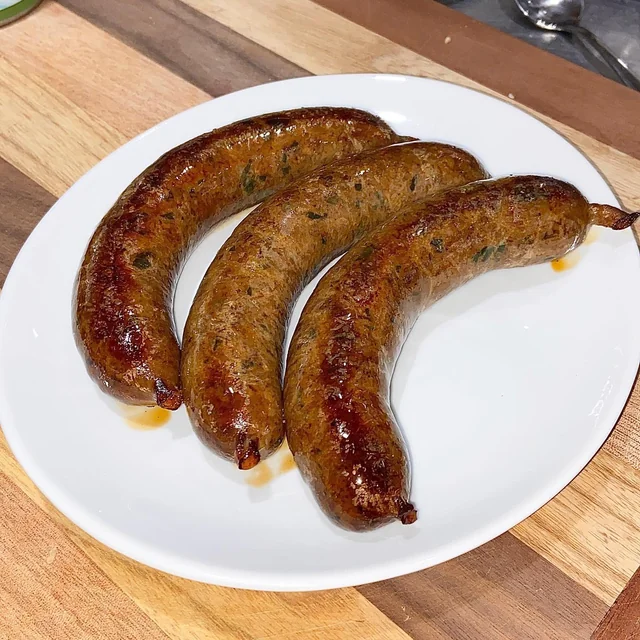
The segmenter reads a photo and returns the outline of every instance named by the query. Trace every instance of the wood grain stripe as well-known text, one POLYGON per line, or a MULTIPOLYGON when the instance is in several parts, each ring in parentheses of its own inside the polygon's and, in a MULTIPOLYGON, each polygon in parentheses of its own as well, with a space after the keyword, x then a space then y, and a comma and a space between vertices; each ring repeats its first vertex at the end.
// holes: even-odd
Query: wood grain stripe
POLYGON ((14 167, 0 158, 0 192, 2 196, 0 200, 0 287, 2 287, 7 274, 14 259, 22 245, 34 227, 47 210, 51 207, 55 200, 52 195, 40 187, 14 167))
POLYGON ((551 638, 559 640, 587 639, 607 608, 605 604, 566 576, 559 570, 509 534, 504 535, 459 558, 424 571, 359 588, 373 603, 415 639, 444 640, 480 639, 503 640, 536 640, 551 638))
POLYGON ((504 95, 514 94, 518 102, 640 159, 640 94, 608 79, 522 41, 431 0, 315 0, 320 4, 359 24, 470 78, 504 95))
POLYGON ((178 0, 148 0, 144 2, 132 2, 128 0, 61 0, 62 4, 212 96, 216 96, 274 80, 305 75, 304 71, 294 64, 248 40, 239 34, 189 7, 178 0))
POLYGON ((638 569, 622 593, 608 612, 592 636, 592 640, 632 640, 640 637, 640 569, 638 569))
POLYGON ((119 589, 70 541, 62 530, 36 507, 4 473, 0 472, 0 602, 1 620, 0 637, 36 640, 100 638, 106 640, 134 640, 140 638, 151 640, 167 640, 166 636, 150 618, 139 610, 123 592, 119 589))
POLYGON ((640 510, 638 506, 640 491, 640 471, 634 469, 605 450, 601 450, 575 480, 550 502, 512 530, 517 537, 609 605, 614 601, 640 564, 640 510))

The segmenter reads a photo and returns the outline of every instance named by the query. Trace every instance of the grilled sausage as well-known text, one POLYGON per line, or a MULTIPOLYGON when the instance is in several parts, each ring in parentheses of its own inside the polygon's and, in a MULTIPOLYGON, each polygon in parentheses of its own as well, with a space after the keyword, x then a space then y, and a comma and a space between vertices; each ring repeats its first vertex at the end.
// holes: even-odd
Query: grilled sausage
POLYGON ((264 203, 242 222, 216 256, 202 282, 189 315, 183 339, 182 378, 186 405, 196 432, 205 443, 223 456, 234 460, 241 469, 248 469, 277 448, 284 435, 282 404, 282 353, 285 331, 291 309, 299 292, 321 268, 365 233, 410 202, 422 199, 440 188, 454 186, 487 177, 477 160, 462 150, 443 144, 418 142, 369 152, 325 167, 300 180, 264 203))
POLYGON ((590 205, 574 187, 554 179, 526 176, 477 183, 439 194, 425 203, 407 209, 356 244, 321 281, 305 307, 291 344, 285 375, 284 398, 288 442, 298 467, 327 515, 344 528, 356 530, 372 529, 396 518, 409 525, 418 515, 409 500, 410 470, 402 439, 389 404, 390 379, 402 344, 421 310, 477 275, 495 269, 535 264, 562 256, 582 242, 591 223, 619 229, 629 226, 638 216, 604 205, 590 205))
POLYGON ((344 108, 306 108, 250 118, 207 133, 169 151, 134 180, 104 217, 90 241, 78 277, 75 307, 76 341, 92 377, 107 392, 126 403, 177 409, 182 401, 179 373, 180 348, 175 336, 172 305, 176 277, 189 250, 210 227, 233 213, 255 204, 298 177, 327 162, 369 149, 382 147, 402 140, 381 119, 362 111, 344 108))

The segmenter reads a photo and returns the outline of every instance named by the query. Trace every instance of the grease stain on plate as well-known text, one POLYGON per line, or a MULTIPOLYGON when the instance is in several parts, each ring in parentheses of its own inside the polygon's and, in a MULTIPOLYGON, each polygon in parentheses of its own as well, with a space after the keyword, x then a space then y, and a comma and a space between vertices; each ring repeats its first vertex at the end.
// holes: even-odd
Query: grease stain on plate
POLYGON ((295 461, 292 453, 287 449, 282 458, 280 462, 279 470, 280 474, 287 473, 297 467, 296 466, 295 461))
POLYGON ((156 429, 168 423, 171 417, 171 411, 157 407, 127 407, 125 411, 125 419, 128 426, 138 430, 151 430, 156 429))
POLYGON ((580 255, 578 251, 574 251, 558 259, 551 262, 551 266, 554 271, 559 272, 563 272, 568 270, 576 266, 580 260, 580 255))
POLYGON ((268 462, 265 461, 261 462, 247 473, 246 481, 248 485, 257 488, 265 486, 273 479, 274 475, 272 470, 268 462))
POLYGON ((601 230, 596 227, 591 227, 585 239, 582 244, 585 245, 590 245, 596 242, 600 236, 601 230))
POLYGON ((285 441, 278 451, 271 457, 261 462, 255 467, 244 474, 246 482, 249 486, 256 488, 264 487, 278 476, 286 474, 296 467, 293 456, 285 441))

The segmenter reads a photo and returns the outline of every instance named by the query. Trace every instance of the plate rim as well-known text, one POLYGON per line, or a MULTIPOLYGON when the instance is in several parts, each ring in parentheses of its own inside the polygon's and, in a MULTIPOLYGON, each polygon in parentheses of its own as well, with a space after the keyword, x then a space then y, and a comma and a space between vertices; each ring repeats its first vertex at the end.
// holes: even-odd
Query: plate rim
MULTIPOLYGON (((314 572, 292 573, 273 571, 255 573, 245 570, 222 569, 180 557, 165 551, 161 552, 88 513, 55 484, 32 458, 21 438, 13 417, 6 391, 4 367, 0 364, 0 424, 10 449, 26 474, 58 511, 86 533, 111 549, 143 564, 172 575, 227 587, 276 591, 310 591, 354 586, 384 580, 429 568, 468 552, 506 532, 550 501, 572 481, 599 451, 614 428, 627 403, 637 375, 640 361, 640 335, 633 346, 635 357, 626 357, 621 378, 625 381, 611 405, 610 414, 615 417, 611 425, 594 431, 591 437, 583 441, 581 449, 552 481, 544 484, 514 508, 455 543, 439 547, 438 553, 425 552, 361 567, 323 573, 314 572)), ((374 80, 412 82, 452 86, 475 94, 488 101, 504 104, 545 126, 571 146, 596 170, 617 202, 616 196, 608 181, 592 160, 570 140, 538 117, 507 100, 482 91, 444 80, 399 74, 368 73, 364 74, 336 74, 287 79, 248 88, 212 99, 178 113, 147 129, 113 151, 85 173, 61 195, 36 225, 22 246, 12 265, 0 294, 0 329, 4 327, 12 297, 18 295, 18 278, 34 241, 55 221, 52 214, 72 190, 79 189, 92 173, 113 155, 135 146, 142 140, 169 126, 172 121, 208 104, 254 92, 258 89, 295 84, 325 82, 347 77, 370 81, 374 80)), ((636 263, 640 268, 640 253, 636 252, 636 263)), ((2 345, 0 341, 0 362, 2 354, 2 345)))

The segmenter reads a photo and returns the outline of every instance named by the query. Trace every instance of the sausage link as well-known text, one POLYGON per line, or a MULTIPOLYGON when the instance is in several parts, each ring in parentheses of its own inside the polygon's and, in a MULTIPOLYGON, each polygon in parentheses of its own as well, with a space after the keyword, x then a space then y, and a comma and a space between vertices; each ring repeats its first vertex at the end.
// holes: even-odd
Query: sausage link
POLYGON ((421 199, 441 188, 455 186, 486 177, 485 172, 475 158, 462 150, 443 144, 416 142, 365 153, 318 170, 266 201, 239 225, 213 261, 200 286, 187 321, 183 343, 182 376, 186 405, 196 432, 205 443, 223 456, 234 460, 241 469, 248 469, 277 448, 284 435, 282 400, 282 353, 286 327, 292 306, 301 290, 323 266, 371 229, 411 202, 421 199))
POLYGON ((175 334, 172 306, 176 277, 188 252, 209 228, 226 217, 260 201, 298 177, 327 162, 366 150, 402 141, 381 119, 360 110, 327 107, 299 109, 247 119, 207 133, 169 151, 134 180, 104 217, 90 241, 78 277, 75 306, 75 337, 90 374, 104 391, 127 403, 177 409, 182 401, 179 373, 180 350, 175 334))
POLYGON ((554 179, 526 176, 477 183, 445 192, 396 216, 356 244, 320 282, 303 311, 290 347, 285 375, 284 400, 288 442, 297 465, 326 514, 342 527, 355 530, 372 529, 396 518, 406 524, 414 522, 418 515, 409 500, 410 468, 403 441, 389 405, 390 378, 403 342, 421 310, 475 276, 494 269, 530 265, 560 257, 582 242, 591 223, 618 228, 628 227, 638 216, 605 205, 590 205, 574 187, 554 179))

